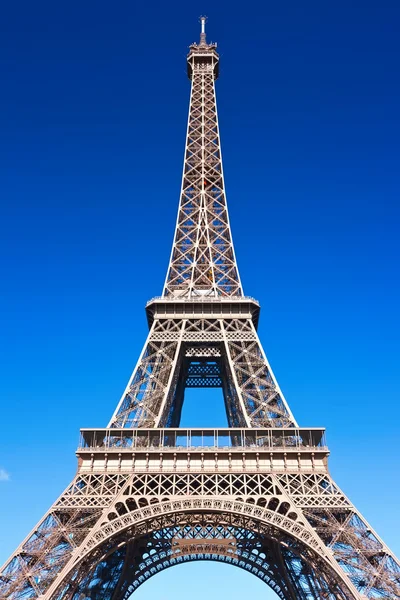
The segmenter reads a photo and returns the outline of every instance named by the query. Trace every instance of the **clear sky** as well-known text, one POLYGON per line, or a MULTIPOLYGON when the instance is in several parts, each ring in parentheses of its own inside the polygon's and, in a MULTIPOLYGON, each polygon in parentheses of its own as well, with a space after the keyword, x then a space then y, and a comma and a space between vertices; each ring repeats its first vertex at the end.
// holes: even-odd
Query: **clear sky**
MULTIPOLYGON (((1 347, 0 562, 4 561, 74 476, 79 427, 105 427, 136 361, 146 335, 145 301, 161 292, 170 251, 178 201, 189 95, 185 66, 186 47, 198 38, 198 14, 208 14, 208 38, 218 42, 222 65, 217 90, 228 201, 236 251, 245 292, 259 299, 262 307, 259 331, 265 350, 298 422, 304 426, 326 426, 332 475, 391 548, 400 555, 398 510, 399 500, 399 262, 400 46, 398 31, 400 8, 398 1, 274 2, 160 2, 102 1, 34 2, 3 2, 0 21, 0 159, 1 347)), ((261 589, 261 583, 246 573, 221 565, 196 564, 170 570, 147 583, 137 592, 138 598, 187 598, 187 585, 208 585, 207 599, 221 598, 219 586, 232 585, 231 600, 261 589)), ((191 395, 185 408, 184 425, 224 425, 220 398, 191 395)))

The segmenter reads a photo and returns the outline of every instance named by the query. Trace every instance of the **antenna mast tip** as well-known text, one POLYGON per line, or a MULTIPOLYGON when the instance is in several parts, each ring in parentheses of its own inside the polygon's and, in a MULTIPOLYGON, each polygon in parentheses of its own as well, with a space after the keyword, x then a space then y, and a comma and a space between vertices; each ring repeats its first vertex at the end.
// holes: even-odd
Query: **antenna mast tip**
POLYGON ((200 16, 199 18, 201 25, 201 29, 200 42, 201 44, 205 44, 206 43, 205 24, 207 20, 207 17, 205 16, 200 16))

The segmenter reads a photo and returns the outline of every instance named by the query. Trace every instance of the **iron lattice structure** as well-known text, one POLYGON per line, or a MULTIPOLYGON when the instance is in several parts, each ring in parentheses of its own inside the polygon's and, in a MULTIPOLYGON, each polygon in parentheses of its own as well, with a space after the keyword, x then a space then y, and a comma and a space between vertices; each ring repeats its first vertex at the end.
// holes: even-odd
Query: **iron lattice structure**
POLYGON ((151 300, 146 307, 150 331, 141 356, 107 429, 82 430, 78 454, 78 471, 73 481, 3 567, 0 578, 0 598, 12 600, 126 600, 146 579, 168 567, 194 560, 216 560, 241 567, 264 581, 284 600, 400 598, 400 567, 397 559, 329 476, 324 429, 299 428, 272 372, 257 335, 259 303, 243 295, 234 252, 226 204, 214 86, 219 62, 215 44, 206 43, 203 18, 200 44, 189 46, 188 71, 192 86, 180 204, 171 257, 162 297, 151 300), (222 387, 229 426, 224 429, 183 429, 178 427, 186 387, 222 387))

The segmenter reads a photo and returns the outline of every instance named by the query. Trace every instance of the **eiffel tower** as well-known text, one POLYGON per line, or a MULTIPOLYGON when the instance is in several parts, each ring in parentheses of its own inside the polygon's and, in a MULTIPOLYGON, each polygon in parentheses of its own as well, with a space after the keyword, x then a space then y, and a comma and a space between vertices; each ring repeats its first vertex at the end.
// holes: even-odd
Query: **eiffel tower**
POLYGON ((299 427, 274 376, 257 335, 259 304, 253 298, 244 296, 236 262, 226 203, 215 93, 219 62, 215 44, 206 42, 205 21, 202 16, 200 42, 190 46, 187 62, 191 93, 181 193, 174 242, 162 296, 148 301, 146 308, 149 332, 136 367, 106 429, 81 429, 77 475, 3 567, 0 576, 0 598, 11 600, 125 600, 152 575, 170 566, 197 560, 213 560, 236 565, 259 577, 283 600, 400 598, 400 566, 395 557, 330 477, 324 429, 299 427), (229 428, 215 429, 186 429, 178 427, 186 388, 222 388, 229 428))

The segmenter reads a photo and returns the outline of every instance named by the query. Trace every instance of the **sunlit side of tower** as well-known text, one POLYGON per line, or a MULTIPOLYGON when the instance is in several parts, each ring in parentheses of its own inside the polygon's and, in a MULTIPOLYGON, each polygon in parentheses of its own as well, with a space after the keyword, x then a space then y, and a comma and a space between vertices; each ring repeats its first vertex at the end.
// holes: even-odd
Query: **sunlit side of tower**
MULTIPOLYGON (((146 579, 170 566, 197 560, 214 560, 243 568, 263 580, 283 600, 363 600, 400 598, 400 567, 396 558, 330 477, 324 428, 299 427, 271 369, 258 336, 259 302, 243 294, 233 244, 227 209, 215 91, 219 65, 216 44, 206 42, 205 17, 201 18, 200 43, 191 45, 187 59, 191 91, 180 200, 172 250, 162 295, 149 301, 146 307, 149 332, 135 368, 106 429, 81 429, 76 476, 2 568, 0 575, 1 600, 126 600, 146 579), (222 388, 228 423, 228 428, 182 428, 179 424, 186 388, 222 388)), ((248 215, 249 221, 258 208, 254 205, 248 215)))

